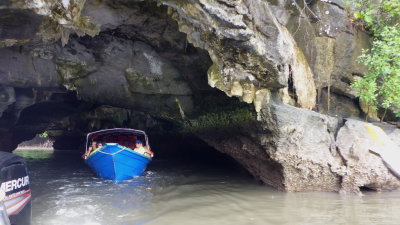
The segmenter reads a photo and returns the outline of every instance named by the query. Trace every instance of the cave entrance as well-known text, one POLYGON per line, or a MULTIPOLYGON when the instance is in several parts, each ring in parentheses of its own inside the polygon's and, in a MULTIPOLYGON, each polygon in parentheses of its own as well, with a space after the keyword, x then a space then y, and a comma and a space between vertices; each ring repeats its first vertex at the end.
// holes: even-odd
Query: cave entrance
MULTIPOLYGON (((20 143, 33 138, 38 134, 46 134, 53 144, 55 150, 51 157, 58 166, 67 163, 66 167, 86 168, 80 156, 83 152, 86 134, 98 130, 118 127, 144 130, 150 135, 150 143, 156 155, 156 160, 149 167, 150 172, 154 168, 161 170, 171 168, 184 167, 181 171, 194 165, 199 165, 199 170, 211 170, 220 168, 232 172, 233 176, 243 173, 242 166, 226 154, 234 156, 244 144, 240 141, 234 141, 235 137, 230 137, 221 153, 214 148, 220 147, 199 136, 200 132, 206 132, 211 136, 216 129, 221 134, 221 128, 235 132, 241 130, 246 133, 242 125, 253 122, 256 118, 253 106, 239 101, 208 85, 207 73, 213 63, 207 51, 188 43, 186 34, 179 31, 178 23, 173 19, 167 6, 151 2, 133 2, 129 4, 124 1, 100 2, 94 1, 92 6, 81 12, 83 16, 91 16, 94 21, 106 18, 110 19, 95 37, 70 35, 66 46, 58 42, 35 46, 35 50, 28 46, 8 50, 13 54, 24 59, 33 57, 37 62, 21 61, 22 68, 30 68, 31 64, 39 68, 49 65, 52 83, 45 87, 39 84, 34 87, 28 82, 23 90, 20 83, 14 85, 19 88, 8 87, 4 90, 16 96, 9 101, 0 122, 0 150, 11 151, 20 143), (104 10, 100 15, 94 9, 99 6, 104 10), (206 142, 215 147, 210 147, 206 142)), ((251 155, 241 155, 236 157, 249 164, 251 155)), ((39 75, 24 69, 36 79, 39 75)), ((251 137, 247 135, 245 143, 252 143, 251 137)))
MULTIPOLYGON (((183 135, 163 134, 149 134, 149 141, 155 154, 155 158, 147 167, 144 177, 165 177, 165 179, 173 179, 175 183, 178 176, 182 176, 192 182, 196 182, 195 179, 217 180, 223 182, 231 181, 235 182, 238 181, 255 182, 250 174, 237 162, 231 157, 216 150, 200 139, 192 135, 181 136, 183 135)), ((83 149, 54 149, 46 147, 42 144, 51 141, 47 138, 40 137, 27 142, 22 143, 23 148, 18 148, 14 153, 25 157, 30 165, 30 169, 37 179, 41 180, 40 176, 57 179, 56 176, 60 175, 72 181, 77 180, 80 182, 79 176, 83 175, 87 179, 97 179, 95 175, 85 163, 81 157, 83 149)))

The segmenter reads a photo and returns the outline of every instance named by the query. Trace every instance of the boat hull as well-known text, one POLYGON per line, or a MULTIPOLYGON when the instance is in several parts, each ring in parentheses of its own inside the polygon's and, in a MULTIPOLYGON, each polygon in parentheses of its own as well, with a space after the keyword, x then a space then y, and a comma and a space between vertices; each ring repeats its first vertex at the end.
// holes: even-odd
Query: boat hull
POLYGON ((117 183, 123 180, 126 180, 136 176, 141 176, 146 168, 146 166, 152 160, 140 154, 135 152, 129 148, 113 143, 107 143, 105 146, 90 155, 86 160, 86 162, 95 173, 98 177, 115 181, 117 183))

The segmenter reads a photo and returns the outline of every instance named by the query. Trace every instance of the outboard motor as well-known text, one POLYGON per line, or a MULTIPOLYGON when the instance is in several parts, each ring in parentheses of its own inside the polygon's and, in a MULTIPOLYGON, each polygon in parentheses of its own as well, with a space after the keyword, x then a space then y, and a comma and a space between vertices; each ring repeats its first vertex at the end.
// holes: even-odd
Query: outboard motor
POLYGON ((5 198, 5 194, 3 190, 1 188, 0 190, 0 225, 10 225, 10 223, 7 213, 6 208, 3 202, 4 198, 5 198))
POLYGON ((0 199, 0 225, 31 225, 31 194, 29 182, 29 178, 26 164, 23 158, 10 153, 0 152, 0 195, 5 195, 3 200, 0 199), (5 211, 1 209, 5 207, 5 211))

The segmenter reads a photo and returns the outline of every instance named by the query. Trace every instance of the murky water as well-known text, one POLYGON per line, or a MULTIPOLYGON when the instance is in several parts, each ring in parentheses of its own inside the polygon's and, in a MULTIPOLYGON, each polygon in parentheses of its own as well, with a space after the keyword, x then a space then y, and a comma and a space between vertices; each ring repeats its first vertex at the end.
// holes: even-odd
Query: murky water
POLYGON ((144 176, 117 184, 112 182, 96 178, 77 155, 67 154, 54 154, 43 152, 18 152, 28 159, 33 197, 33 225, 74 225, 78 224, 89 225, 118 225, 155 224, 165 225, 170 224, 182 224, 186 225, 199 224, 236 224, 240 225, 249 224, 302 224, 306 225, 317 224, 400 224, 400 192, 375 193, 371 192, 362 197, 356 196, 345 196, 334 193, 282 193, 261 185, 254 181, 249 177, 240 173, 213 165, 197 164, 166 160, 154 160, 144 176))

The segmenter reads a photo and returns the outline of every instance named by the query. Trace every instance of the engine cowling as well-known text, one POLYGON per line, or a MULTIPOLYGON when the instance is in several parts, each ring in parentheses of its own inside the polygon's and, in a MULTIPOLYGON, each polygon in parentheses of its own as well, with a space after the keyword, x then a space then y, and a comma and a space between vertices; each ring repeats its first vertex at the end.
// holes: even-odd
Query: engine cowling
POLYGON ((0 152, 0 192, 4 192, 5 195, 2 201, 6 210, 7 215, 12 225, 31 225, 31 194, 28 171, 25 160, 21 157, 13 154, 4 152, 0 152))

